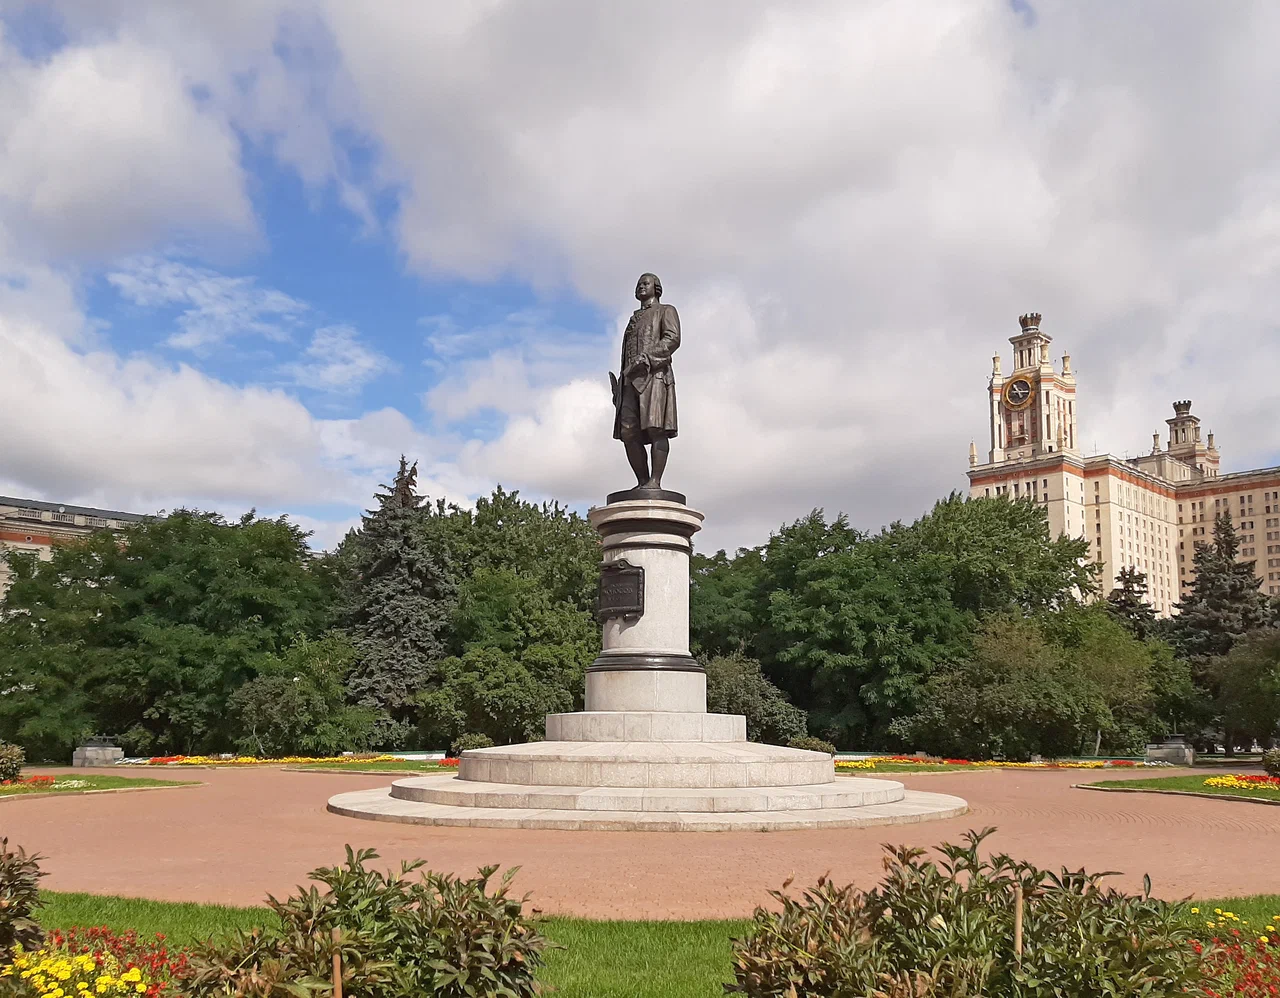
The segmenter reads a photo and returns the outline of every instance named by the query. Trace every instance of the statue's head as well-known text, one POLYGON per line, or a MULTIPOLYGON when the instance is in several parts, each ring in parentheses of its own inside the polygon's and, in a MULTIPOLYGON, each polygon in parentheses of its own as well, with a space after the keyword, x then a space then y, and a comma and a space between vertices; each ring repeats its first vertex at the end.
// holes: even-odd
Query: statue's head
POLYGON ((643 301, 651 297, 661 298, 662 292, 662 285, 660 280, 655 274, 645 273, 639 277, 635 291, 635 296, 637 300, 643 301))

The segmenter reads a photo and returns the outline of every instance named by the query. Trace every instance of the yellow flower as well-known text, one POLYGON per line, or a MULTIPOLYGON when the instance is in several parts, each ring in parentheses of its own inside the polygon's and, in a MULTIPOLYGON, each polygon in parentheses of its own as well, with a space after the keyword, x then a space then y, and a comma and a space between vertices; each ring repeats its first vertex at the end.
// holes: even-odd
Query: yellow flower
POLYGON ((1200 910, 1198 907, 1193 907, 1189 910, 1194 914, 1198 914, 1200 910))
POLYGON ((1258 942, 1265 944, 1269 942, 1269 938, 1265 934, 1258 937, 1258 942))
POLYGON ((139 993, 144 993, 147 989, 146 985, 142 983, 137 983, 135 986, 135 990, 139 993))
POLYGON ((1275 932, 1275 925, 1269 924, 1265 926, 1266 931, 1271 932, 1275 932))
POLYGON ((1219 908, 1215 908, 1214 910, 1215 914, 1221 915, 1223 910, 1219 908))

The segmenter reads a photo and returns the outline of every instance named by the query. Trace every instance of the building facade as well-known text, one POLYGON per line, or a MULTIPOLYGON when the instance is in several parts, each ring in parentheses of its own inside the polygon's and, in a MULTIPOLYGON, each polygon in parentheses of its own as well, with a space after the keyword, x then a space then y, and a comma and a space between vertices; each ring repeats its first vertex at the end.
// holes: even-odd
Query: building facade
POLYGON ((1032 313, 1020 317, 1020 332, 1013 337, 1013 367, 1006 376, 998 353, 994 356, 989 388, 990 446, 986 462, 980 462, 976 445, 971 443, 969 459, 970 496, 1028 498, 1046 506, 1051 532, 1088 539, 1093 559, 1101 565, 1099 577, 1104 593, 1111 589, 1121 568, 1134 567, 1147 575, 1150 603, 1160 616, 1170 615, 1194 578, 1194 544, 1211 539, 1215 515, 1229 510, 1240 541, 1239 560, 1253 561, 1264 592, 1280 596, 1280 467, 1222 475, 1213 432, 1202 435, 1199 417, 1191 413, 1192 401, 1175 401, 1163 449, 1159 432, 1153 433, 1151 453, 1125 460, 1108 454, 1084 456, 1078 446, 1076 384, 1067 353, 1056 368, 1048 353, 1052 338, 1040 329, 1041 315, 1032 313))
MULTIPOLYGON (((122 530, 127 525, 146 519, 141 514, 51 503, 35 500, 0 496, 0 549, 34 552, 43 560, 49 560, 55 543, 84 536, 98 529, 122 530)), ((11 573, 4 559, 0 559, 0 598, 7 590, 11 573)))

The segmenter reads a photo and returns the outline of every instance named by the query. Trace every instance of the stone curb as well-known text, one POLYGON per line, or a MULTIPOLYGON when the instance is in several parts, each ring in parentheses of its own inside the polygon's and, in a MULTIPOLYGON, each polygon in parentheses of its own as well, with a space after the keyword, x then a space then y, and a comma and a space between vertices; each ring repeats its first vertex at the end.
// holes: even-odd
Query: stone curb
POLYGON ((186 789, 206 785, 196 781, 184 783, 175 783, 169 786, 128 787, 42 792, 0 795, 0 801, 8 800, 64 797, 97 794, 111 794, 141 792, 161 790, 186 789))
POLYGON ((1076 784, 1071 788, 1117 793, 1141 793, 1189 797, 1212 800, 1231 800, 1275 806, 1280 806, 1280 799, 1269 799, 1231 794, 1215 794, 1190 791, 1155 789, 1157 788, 1111 787, 1102 785, 1076 784))

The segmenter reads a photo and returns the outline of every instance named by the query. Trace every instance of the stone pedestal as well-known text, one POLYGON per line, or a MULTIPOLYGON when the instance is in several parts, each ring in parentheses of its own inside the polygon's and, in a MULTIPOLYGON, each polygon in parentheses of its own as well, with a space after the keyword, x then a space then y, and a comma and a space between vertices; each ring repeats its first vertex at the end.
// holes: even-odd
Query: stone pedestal
POLYGON ((1190 767, 1194 765, 1195 753, 1194 748, 1180 736, 1174 735, 1167 738, 1161 743, 1155 743, 1146 745, 1145 762, 1165 762, 1175 766, 1183 766, 1190 767))
POLYGON ((79 768, 104 767, 112 766, 124 759, 123 749, 115 746, 81 746, 73 750, 72 766, 79 768))
POLYGON ((400 780, 387 789, 339 794, 329 801, 329 811, 355 817, 433 825, 624 830, 772 830, 890 824, 964 814, 968 805, 954 796, 906 791, 898 781, 836 776, 831 755, 747 742, 745 717, 706 713, 706 674, 689 651, 689 568, 693 537, 704 519, 675 493, 611 494, 609 503, 587 514, 602 539, 601 651, 586 672, 585 711, 547 716, 545 742, 463 751, 457 774, 400 780))

